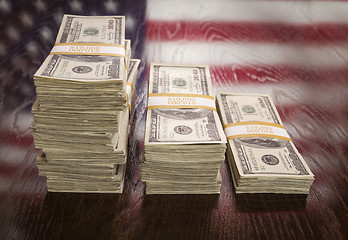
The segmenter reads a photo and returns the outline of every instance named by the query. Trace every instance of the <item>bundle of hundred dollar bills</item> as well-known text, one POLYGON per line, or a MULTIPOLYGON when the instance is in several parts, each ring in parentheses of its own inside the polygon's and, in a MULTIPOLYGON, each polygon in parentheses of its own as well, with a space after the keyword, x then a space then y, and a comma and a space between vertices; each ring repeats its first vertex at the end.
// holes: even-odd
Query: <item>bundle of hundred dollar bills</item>
POLYGON ((224 126, 224 130, 228 139, 227 156, 231 172, 236 193, 273 193, 296 194, 308 194, 311 185, 314 179, 314 176, 291 140, 283 125, 276 108, 271 99, 268 95, 256 94, 220 93, 217 97, 217 102, 218 110, 224 126))
POLYGON ((226 140, 220 120, 215 107, 215 103, 212 91, 212 85, 208 65, 177 65, 157 64, 153 63, 150 68, 148 100, 145 135, 144 158, 141 164, 141 178, 146 184, 146 194, 220 194, 221 177, 219 171, 220 164, 225 160, 226 140))
POLYGON ((47 183, 48 191, 85 192, 123 192, 123 187, 127 155, 128 135, 127 131, 130 117, 134 108, 135 91, 134 86, 140 60, 130 59, 131 53, 130 40, 125 40, 125 16, 86 16, 64 15, 53 49, 34 76, 34 80, 36 87, 37 99, 32 109, 34 120, 32 127, 35 145, 43 150, 36 159, 40 175, 47 176, 47 183))

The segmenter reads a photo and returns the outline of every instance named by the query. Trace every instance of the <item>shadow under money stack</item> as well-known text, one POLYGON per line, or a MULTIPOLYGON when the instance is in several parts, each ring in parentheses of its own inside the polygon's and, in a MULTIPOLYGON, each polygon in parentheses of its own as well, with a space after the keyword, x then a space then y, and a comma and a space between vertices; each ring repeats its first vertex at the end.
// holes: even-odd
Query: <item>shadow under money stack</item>
POLYGON ((220 194, 221 178, 219 171, 220 165, 225 159, 226 139, 215 106, 209 70, 207 65, 176 65, 152 64, 150 69, 148 105, 146 123, 144 154, 144 159, 141 165, 141 178, 146 184, 146 194, 220 194))
POLYGON ((127 155, 128 135, 127 131, 131 107, 131 96, 127 96, 127 85, 130 90, 136 79, 139 60, 130 60, 131 52, 129 40, 125 40, 125 20, 124 16, 87 17, 83 16, 64 15, 57 37, 56 43, 51 52, 34 76, 34 81, 36 86, 37 98, 32 110, 34 117, 32 131, 36 147, 41 148, 42 152, 38 155, 37 160, 40 175, 46 176, 48 191, 79 192, 123 192, 123 187, 127 155))
POLYGON ((217 96, 218 110, 223 123, 228 142, 227 153, 227 157, 231 172, 236 193, 272 193, 295 194, 308 194, 311 185, 314 179, 314 176, 291 140, 284 127, 276 108, 268 95, 255 94, 222 93, 217 96))

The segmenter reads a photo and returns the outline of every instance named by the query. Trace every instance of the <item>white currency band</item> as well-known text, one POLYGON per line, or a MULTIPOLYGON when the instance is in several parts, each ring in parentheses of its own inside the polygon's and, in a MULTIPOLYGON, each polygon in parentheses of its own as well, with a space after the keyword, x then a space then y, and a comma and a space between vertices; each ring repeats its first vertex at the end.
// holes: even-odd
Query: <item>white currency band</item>
POLYGON ((125 47, 120 45, 113 44, 87 43, 82 43, 76 44, 78 43, 74 43, 70 44, 55 44, 51 51, 50 55, 55 54, 65 54, 86 55, 96 55, 113 56, 117 56, 125 58, 125 47))
POLYGON ((235 138, 250 137, 270 137, 284 139, 290 141, 292 141, 291 140, 285 128, 276 126, 269 125, 255 124, 249 124, 245 125, 238 125, 226 127, 224 130, 228 140, 235 138))
POLYGON ((148 109, 163 108, 202 108, 211 109, 216 111, 214 99, 207 98, 201 97, 197 97, 169 96, 150 96, 148 99, 148 109))

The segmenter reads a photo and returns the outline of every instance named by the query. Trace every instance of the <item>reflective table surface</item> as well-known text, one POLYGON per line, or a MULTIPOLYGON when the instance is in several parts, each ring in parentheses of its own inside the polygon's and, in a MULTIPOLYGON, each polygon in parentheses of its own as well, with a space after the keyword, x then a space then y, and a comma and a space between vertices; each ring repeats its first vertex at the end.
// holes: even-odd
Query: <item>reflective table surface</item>
POLYGON ((120 1, 112 0, 49 0, 0 0, 0 239, 347 239, 348 213, 348 50, 348 2, 300 2, 229 1, 137 0, 120 1), (145 195, 146 185, 141 181, 140 164, 143 154, 145 120, 149 64, 152 62, 195 64, 209 64, 215 93, 222 91, 269 94, 273 99, 285 126, 294 143, 315 175, 315 180, 308 195, 256 194, 235 194, 227 161, 221 164, 222 183, 220 195, 145 195), (63 14, 98 15, 126 15, 126 37, 132 40, 132 58, 142 59, 136 86, 137 96, 135 117, 130 135, 126 177, 123 194, 47 193, 46 178, 39 175, 35 160, 37 153, 29 127, 33 120, 31 108, 36 96, 33 75, 50 51, 54 43, 63 14))

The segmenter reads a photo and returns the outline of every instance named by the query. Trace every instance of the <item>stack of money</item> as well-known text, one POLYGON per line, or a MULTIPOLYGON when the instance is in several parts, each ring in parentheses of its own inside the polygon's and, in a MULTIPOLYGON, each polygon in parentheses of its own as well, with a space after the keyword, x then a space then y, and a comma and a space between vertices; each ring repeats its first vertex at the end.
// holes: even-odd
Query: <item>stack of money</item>
POLYGON ((141 178, 146 184, 146 194, 214 194, 220 193, 221 178, 219 172, 220 163, 225 160, 226 140, 221 123, 215 108, 215 102, 212 93, 212 86, 208 65, 181 65, 151 64, 149 82, 148 104, 145 135, 144 159, 141 165, 141 178))
POLYGON ((220 93, 217 97, 217 101, 218 111, 222 120, 228 141, 227 148, 227 157, 229 164, 236 193, 273 193, 296 194, 308 194, 311 185, 314 179, 314 176, 291 140, 284 127, 277 111, 271 99, 268 95, 256 94, 220 93))
POLYGON ((49 55, 35 74, 34 79, 37 95, 37 100, 32 109, 34 116, 34 122, 32 128, 35 145, 43 150, 37 157, 39 174, 47 177, 47 186, 49 191, 94 192, 122 192, 127 155, 128 135, 127 131, 132 108, 132 94, 140 60, 131 60, 130 40, 125 40, 125 16, 117 16, 91 17, 68 15, 64 15, 57 37, 55 45, 49 55))

